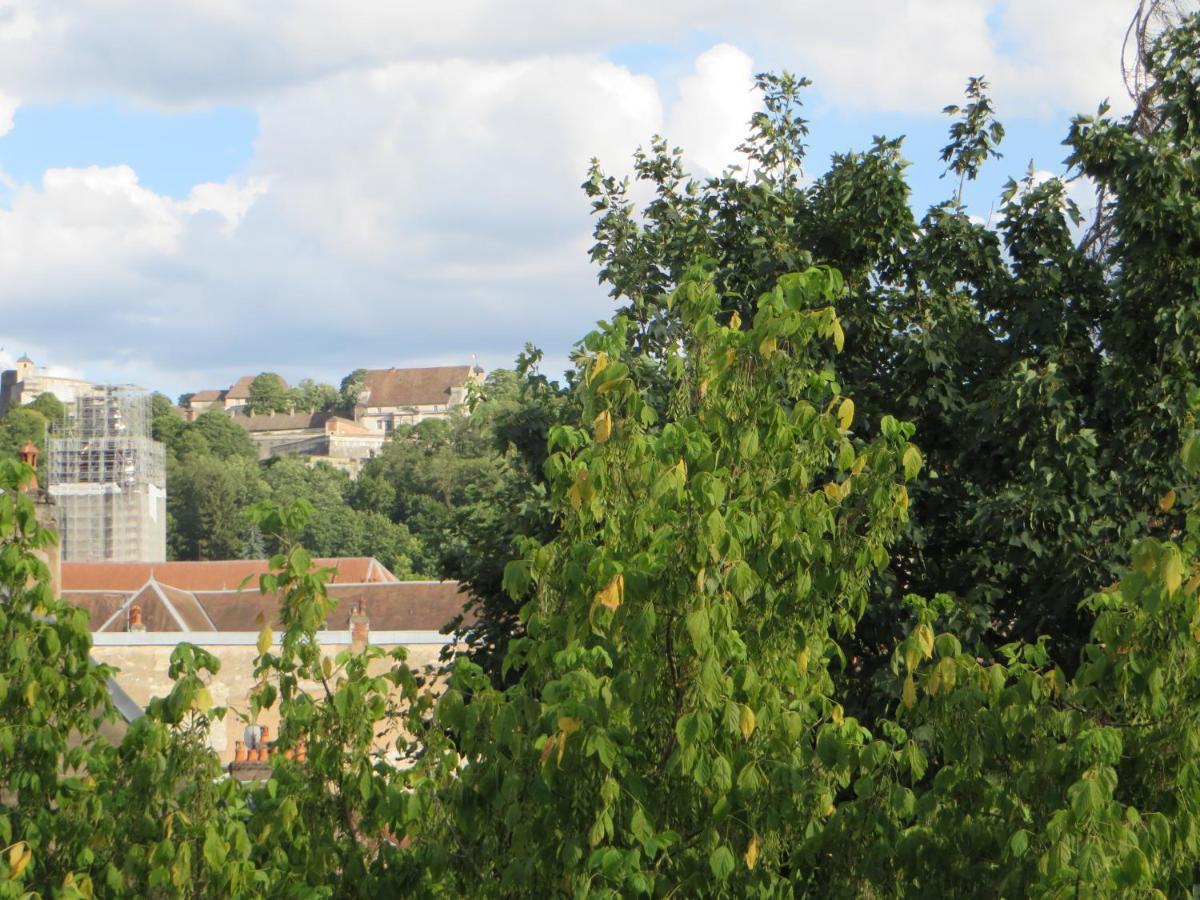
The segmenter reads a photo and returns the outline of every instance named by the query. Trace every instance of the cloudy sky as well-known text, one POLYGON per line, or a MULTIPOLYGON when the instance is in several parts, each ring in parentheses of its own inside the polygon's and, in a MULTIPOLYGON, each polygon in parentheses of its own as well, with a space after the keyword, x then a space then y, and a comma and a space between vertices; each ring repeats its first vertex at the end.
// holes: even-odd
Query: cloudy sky
POLYGON ((1107 97, 1124 106, 1118 54, 1134 0, 880 0, 717 3, 704 0, 353 2, 211 0, 0 0, 0 368, 25 351, 39 363, 71 367, 93 380, 131 382, 170 393, 226 386, 238 375, 266 370, 334 382, 352 368, 479 362, 489 368, 508 365, 527 340, 542 346, 555 366, 611 304, 587 260, 590 207, 578 187, 592 155, 616 173, 655 132, 684 147, 696 174, 715 173, 731 162, 757 100, 750 87, 754 71, 786 68, 812 78, 810 175, 821 173, 831 152, 865 147, 873 134, 906 135, 917 206, 926 207, 951 191, 936 154, 945 141, 944 105, 958 101, 967 76, 986 73, 1008 135, 1004 154, 965 198, 985 217, 1002 181, 1029 165, 1060 173, 1066 123, 1107 97))

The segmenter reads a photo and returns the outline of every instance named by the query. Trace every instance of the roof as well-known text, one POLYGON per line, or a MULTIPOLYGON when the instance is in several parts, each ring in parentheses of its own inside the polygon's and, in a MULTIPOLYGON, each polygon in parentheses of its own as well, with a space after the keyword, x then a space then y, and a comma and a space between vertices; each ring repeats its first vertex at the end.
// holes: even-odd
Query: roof
POLYGON ((217 390, 203 390, 193 393, 188 400, 189 403, 202 402, 215 402, 222 399, 226 392, 217 390))
MULTIPOLYGON (((250 396, 250 386, 257 376, 253 375, 239 377, 232 386, 225 393, 226 399, 235 400, 249 400, 250 396)), ((276 376, 284 389, 288 387, 286 381, 280 376, 276 376)))
MULTIPOLYGON (((223 560, 219 561, 131 562, 62 562, 62 585, 64 591, 110 592, 128 593, 139 591, 151 580, 186 591, 217 591, 238 589, 248 576, 251 580, 248 588, 255 589, 257 577, 270 571, 268 560, 223 560)), ((315 558, 314 565, 337 569, 331 583, 360 583, 397 582, 396 576, 373 557, 315 558)))
POLYGON ((357 435, 379 437, 378 433, 364 427, 349 419, 337 416, 330 416, 324 425, 326 434, 343 435, 357 435))
POLYGON ((16 362, 21 363, 28 363, 32 364, 33 360, 23 353, 22 356, 17 359, 16 362))
POLYGON ((422 368, 367 370, 364 379, 364 389, 368 392, 367 407, 399 407, 429 405, 444 405, 450 402, 452 388, 463 388, 471 379, 471 366, 454 366, 422 368))
MULTIPOLYGON (((262 595, 252 586, 243 591, 180 591, 150 580, 139 591, 116 595, 110 592, 73 591, 66 594, 64 599, 88 613, 91 632, 126 632, 130 608, 137 603, 147 632, 256 632, 266 624, 279 628, 279 594, 262 595)), ((468 593, 455 581, 420 581, 358 584, 332 584, 327 590, 338 601, 325 626, 332 630, 349 630, 349 615, 356 602, 362 602, 372 631, 441 631, 463 612, 468 593)))
POLYGON ((232 420, 251 433, 316 429, 321 429, 332 416, 330 412, 314 412, 251 414, 240 413, 231 415, 232 420))

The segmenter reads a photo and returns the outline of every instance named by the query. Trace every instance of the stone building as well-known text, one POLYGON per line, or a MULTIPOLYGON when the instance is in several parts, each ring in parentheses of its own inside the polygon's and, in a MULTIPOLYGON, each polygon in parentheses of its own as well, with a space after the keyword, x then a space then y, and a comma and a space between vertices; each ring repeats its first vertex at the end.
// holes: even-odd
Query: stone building
MULTIPOLYGON (((251 384, 257 376, 248 375, 238 378, 229 388, 222 390, 202 390, 190 395, 182 404, 186 419, 192 421, 204 412, 214 408, 229 411, 243 410, 249 405, 251 384)), ((286 391, 288 386, 285 380, 280 377, 281 386, 286 391)))
MULTIPOLYGON (((233 712, 249 712, 249 696, 255 685, 254 663, 261 629, 268 624, 279 639, 279 596, 259 593, 256 579, 240 588, 243 578, 268 571, 266 561, 222 561, 213 563, 170 563, 151 566, 64 565, 64 599, 88 612, 93 641, 92 657, 119 669, 114 679, 117 687, 143 709, 153 697, 166 695, 173 686, 168 674, 170 656, 179 643, 188 642, 213 653, 222 665, 208 686, 214 705, 232 708, 224 721, 215 723, 209 740, 225 764, 234 760, 246 723, 233 712)), ((331 564, 338 570, 327 590, 338 602, 319 638, 330 657, 344 649, 359 650, 369 642, 386 650, 404 646, 409 666, 434 672, 442 652, 454 639, 441 631, 462 613, 466 597, 456 582, 400 582, 375 560, 316 560, 316 565, 331 564)), ((261 712, 255 725, 271 734, 279 734, 278 708, 261 712)))
POLYGON ((289 455, 305 456, 310 463, 323 461, 356 477, 366 461, 379 453, 387 435, 373 433, 353 421, 330 412, 252 415, 241 412, 231 413, 232 419, 246 430, 258 449, 260 459, 289 455))
POLYGON ((16 367, 0 374, 0 416, 4 415, 8 409, 27 404, 44 393, 50 393, 65 404, 71 404, 80 393, 91 390, 93 386, 90 382, 58 374, 51 368, 36 366, 28 356, 22 355, 16 362, 16 367))
POLYGON ((443 367, 367 370, 354 413, 355 421, 372 433, 390 434, 397 426, 416 424, 426 419, 445 417, 455 410, 465 407, 469 385, 483 382, 484 370, 477 366, 448 366, 443 367))

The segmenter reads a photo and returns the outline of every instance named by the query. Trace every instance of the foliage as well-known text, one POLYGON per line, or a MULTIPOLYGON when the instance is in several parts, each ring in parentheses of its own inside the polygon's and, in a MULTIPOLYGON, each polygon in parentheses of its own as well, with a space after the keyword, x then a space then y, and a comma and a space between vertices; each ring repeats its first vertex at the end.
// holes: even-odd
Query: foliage
POLYGON ((248 412, 256 414, 287 413, 292 411, 292 398, 282 377, 275 373, 265 372, 254 377, 249 387, 248 412))
POLYGON ((339 386, 340 406, 347 409, 353 409, 359 400, 359 396, 365 384, 366 369, 360 368, 354 370, 343 378, 339 386))
POLYGON ((469 764, 444 784, 456 816, 432 841, 451 847, 449 873, 459 891, 617 896, 729 891, 769 895, 786 881, 791 845, 820 824, 841 785, 839 772, 816 765, 816 732, 856 727, 837 702, 828 668, 839 656, 836 639, 849 633, 866 606, 870 573, 888 560, 887 546, 907 517, 905 482, 921 465, 907 426, 889 420, 873 443, 855 438, 855 411, 814 346, 841 343, 842 333, 831 303, 843 290, 840 275, 826 268, 781 278, 746 331, 723 314, 711 281, 695 273, 672 298, 686 327, 682 349, 668 361, 674 415, 663 427, 629 364, 627 318, 585 338, 585 378, 579 389, 586 428, 560 425, 551 430, 549 470, 562 534, 509 565, 504 580, 519 596, 532 581, 536 596, 521 610, 527 635, 512 644, 507 664, 521 671, 518 683, 501 694, 480 681, 478 668, 461 662, 439 706, 440 720, 469 764), (486 829, 454 827, 469 820, 494 822, 486 829))
MULTIPOLYGON (((1136 535, 1167 536, 1182 525, 1180 511, 1146 514, 1178 477, 1172 450, 1192 416, 1183 400, 1194 381, 1193 308, 1196 304, 1196 195, 1194 115, 1196 22, 1169 35, 1156 59, 1164 127, 1152 135, 1106 117, 1078 119, 1068 139, 1075 168, 1107 191, 1119 237, 1106 259, 1085 252, 1075 241, 1079 215, 1061 179, 1010 181, 991 228, 970 219, 957 196, 915 218, 910 207, 901 140, 879 137, 868 150, 834 155, 828 170, 805 185, 798 177, 808 128, 799 112, 803 80, 771 75, 758 79, 766 102, 746 147, 752 178, 733 171, 700 182, 687 177, 680 152, 659 138, 634 158, 635 179, 651 199, 638 209, 630 182, 617 180, 594 165, 584 186, 596 215, 593 260, 633 323, 629 345, 661 369, 681 336, 682 322, 665 300, 697 257, 711 260, 724 310, 750 324, 754 300, 783 274, 817 259, 843 271, 850 292, 839 310, 847 347, 838 362, 840 383, 861 409, 914 422, 928 463, 912 487, 912 524, 894 547, 890 571, 875 582, 873 602, 853 648, 868 670, 882 672, 911 612, 897 602, 903 595, 948 593, 954 601, 939 607, 940 625, 958 629, 973 652, 988 658, 1010 640, 1052 633, 1054 658, 1071 671, 1093 616, 1075 600, 1117 574, 1136 535)), ((971 79, 961 119, 953 125, 945 159, 961 180, 973 179, 1003 136, 982 79, 971 79)), ((872 417, 863 436, 876 434, 872 417)))
POLYGON ((53 393, 44 392, 25 405, 25 408, 39 412, 49 423, 58 423, 66 418, 66 407, 53 393))
POLYGON ((311 379, 307 378, 301 380, 297 385, 287 391, 287 404, 290 411, 303 412, 320 412, 333 410, 341 405, 341 395, 339 391, 328 384, 318 383, 311 379))

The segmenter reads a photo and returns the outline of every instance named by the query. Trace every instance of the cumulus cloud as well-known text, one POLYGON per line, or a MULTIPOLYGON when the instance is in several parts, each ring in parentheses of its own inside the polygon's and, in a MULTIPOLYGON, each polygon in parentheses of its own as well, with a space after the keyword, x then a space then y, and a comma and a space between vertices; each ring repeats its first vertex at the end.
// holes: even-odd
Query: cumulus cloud
POLYGON ((10 128, 17 101, 45 103, 115 98, 151 108, 180 109, 235 103, 254 107, 260 125, 251 162, 225 182, 198 184, 181 200, 150 191, 128 165, 51 170, 32 185, 0 180, 0 301, 10 335, 38 335, 37 351, 87 365, 91 377, 138 381, 174 392, 222 385, 238 374, 264 369, 336 379, 355 366, 463 361, 476 352, 487 366, 505 365, 528 339, 564 359, 570 342, 611 309, 587 260, 590 225, 579 185, 592 155, 617 171, 654 132, 685 148, 691 169, 712 175, 739 161, 735 150, 759 101, 751 86, 756 69, 787 67, 813 78, 824 102, 853 110, 932 113, 959 96, 966 76, 986 72, 1002 106, 1036 112, 1086 109, 1114 89, 1126 0, 1003 0, 865 0, 846 7, 804 0, 787 5, 751 0, 736 10, 714 0, 572 4, 539 0, 503 5, 474 0, 453 4, 359 3, 351 15, 332 15, 326 3, 248 4, 223 0, 11 0, 0 8, 0 135, 10 128), (652 78, 606 59, 618 45, 667 43, 699 32, 716 36, 673 78, 652 78))

